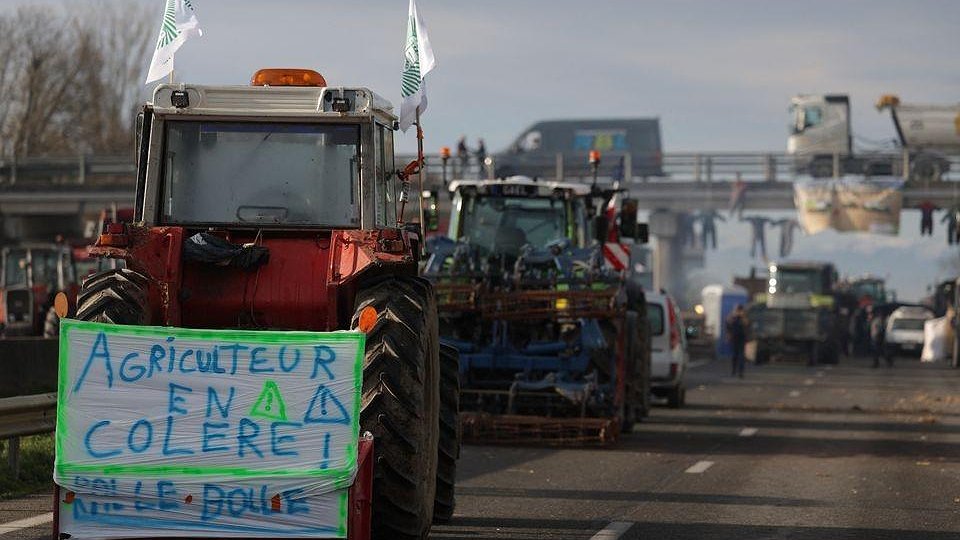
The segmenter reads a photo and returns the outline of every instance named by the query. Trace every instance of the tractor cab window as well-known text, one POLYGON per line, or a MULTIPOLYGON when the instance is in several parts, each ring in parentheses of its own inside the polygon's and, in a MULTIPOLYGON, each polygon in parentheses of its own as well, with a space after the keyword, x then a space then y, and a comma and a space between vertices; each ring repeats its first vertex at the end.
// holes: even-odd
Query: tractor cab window
POLYGON ((464 209, 460 226, 460 231, 469 231, 469 237, 461 238, 478 247, 485 253, 497 253, 516 256, 524 245, 543 246, 551 241, 568 237, 568 217, 567 202, 558 198, 536 197, 489 196, 480 195, 464 200, 464 209))
POLYGON ((775 286, 778 291, 789 294, 807 293, 808 294, 821 294, 822 288, 820 273, 815 271, 782 270, 782 268, 771 276, 775 281, 775 286))
POLYGON ((59 288, 59 273, 58 269, 59 265, 60 254, 57 250, 41 249, 33 249, 31 252, 31 265, 32 285, 47 285, 59 288))
POLYGON ((377 183, 375 187, 376 209, 376 222, 378 226, 387 227, 395 227, 397 223, 396 167, 394 162, 393 139, 393 132, 390 128, 377 124, 376 129, 376 147, 375 152, 377 157, 376 172, 377 183))
POLYGON ((360 162, 360 125, 256 122, 167 121, 163 168, 162 222, 170 224, 244 225, 255 226, 313 225, 335 227, 356 227, 360 221, 358 198, 360 162))
POLYGON ((10 249, 5 253, 4 262, 4 286, 8 287, 18 285, 27 285, 27 269, 28 265, 27 252, 25 249, 10 249))

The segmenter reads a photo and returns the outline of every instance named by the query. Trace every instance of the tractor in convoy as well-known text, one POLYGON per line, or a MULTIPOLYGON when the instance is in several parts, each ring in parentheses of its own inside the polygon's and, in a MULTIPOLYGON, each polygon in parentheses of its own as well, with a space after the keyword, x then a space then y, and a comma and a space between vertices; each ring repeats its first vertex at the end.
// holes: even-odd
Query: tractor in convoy
POLYGON ((372 485, 372 535, 376 538, 423 538, 433 522, 450 519, 454 505, 454 481, 459 450, 457 350, 439 344, 436 298, 431 282, 417 276, 422 243, 418 229, 402 222, 410 176, 422 165, 422 157, 399 172, 394 163, 394 134, 398 124, 390 102, 363 87, 329 87, 321 75, 313 70, 267 69, 256 72, 249 86, 159 85, 137 119, 137 182, 134 219, 108 224, 90 252, 96 256, 122 260, 124 265, 86 278, 75 300, 58 297, 58 310, 82 320, 123 325, 150 325, 192 328, 330 331, 359 328, 367 331, 359 433, 371 432, 377 445, 372 485))
POLYGON ((31 336, 56 337, 59 326, 59 319, 53 307, 55 296, 61 292, 77 295, 76 267, 72 250, 67 244, 52 243, 22 243, 3 247, 0 256, 2 267, 2 281, 0 285, 0 311, 2 318, 0 325, 4 337, 31 336))
POLYGON ((522 176, 500 180, 454 181, 449 186, 453 199, 448 235, 430 238, 424 275, 434 282, 438 296, 442 341, 460 352, 461 407, 464 438, 489 442, 566 444, 607 443, 648 413, 649 403, 649 332, 643 288, 630 268, 613 267, 604 255, 611 242, 619 245, 620 237, 646 239, 646 226, 637 223, 635 201, 624 199, 621 209, 611 202, 620 191, 577 183, 538 182, 522 176))
POLYGON ((837 363, 844 346, 846 336, 847 320, 841 309, 837 287, 838 273, 831 263, 811 262, 783 262, 770 264, 768 286, 765 304, 758 305, 752 320, 752 331, 757 342, 756 359, 758 363, 768 362, 773 355, 804 357, 810 364, 821 363, 837 363))

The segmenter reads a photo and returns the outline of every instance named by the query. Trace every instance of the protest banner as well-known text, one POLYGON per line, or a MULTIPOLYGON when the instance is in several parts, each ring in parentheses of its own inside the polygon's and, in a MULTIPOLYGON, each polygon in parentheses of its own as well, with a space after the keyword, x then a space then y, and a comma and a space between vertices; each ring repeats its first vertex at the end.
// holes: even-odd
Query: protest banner
POLYGON ((895 178, 882 178, 860 179, 849 178, 840 180, 795 181, 795 203, 798 213, 798 219, 805 233, 814 234, 830 228, 842 232, 867 232, 875 234, 898 235, 903 196, 902 191, 903 181, 895 178))
POLYGON ((60 497, 60 530, 74 538, 104 538, 169 536, 246 537, 342 537, 346 536, 347 490, 356 475, 364 334, 356 332, 304 332, 213 330, 112 325, 64 320, 61 326, 55 480, 65 495, 60 497))

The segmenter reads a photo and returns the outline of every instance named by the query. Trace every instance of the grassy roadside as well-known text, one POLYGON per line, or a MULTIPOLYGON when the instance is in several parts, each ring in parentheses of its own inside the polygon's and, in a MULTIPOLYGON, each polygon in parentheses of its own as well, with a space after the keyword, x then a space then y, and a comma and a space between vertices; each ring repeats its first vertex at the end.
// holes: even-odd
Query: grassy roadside
POLYGON ((9 441, 2 441, 3 448, 0 452, 0 499, 7 499, 25 495, 40 490, 48 488, 52 485, 52 476, 54 456, 53 434, 44 434, 21 438, 20 447, 20 473, 19 478, 14 478, 12 472, 7 466, 7 453, 9 449, 9 441))

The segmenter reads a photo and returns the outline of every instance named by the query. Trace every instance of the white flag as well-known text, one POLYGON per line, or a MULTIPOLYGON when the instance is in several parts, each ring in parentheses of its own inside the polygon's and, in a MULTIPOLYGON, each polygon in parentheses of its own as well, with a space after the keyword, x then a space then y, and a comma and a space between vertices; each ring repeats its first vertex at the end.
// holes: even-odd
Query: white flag
POLYGON ((414 123, 418 108, 421 115, 426 111, 427 103, 424 81, 425 76, 437 65, 428 36, 427 31, 418 13, 414 0, 410 0, 409 7, 407 36, 404 51, 404 66, 402 75, 401 94, 403 98, 399 120, 400 129, 405 131, 414 123))
POLYGON ((175 53, 189 37, 202 35, 193 5, 191 0, 166 0, 164 12, 156 47, 145 83, 149 84, 166 76, 173 71, 175 53))

